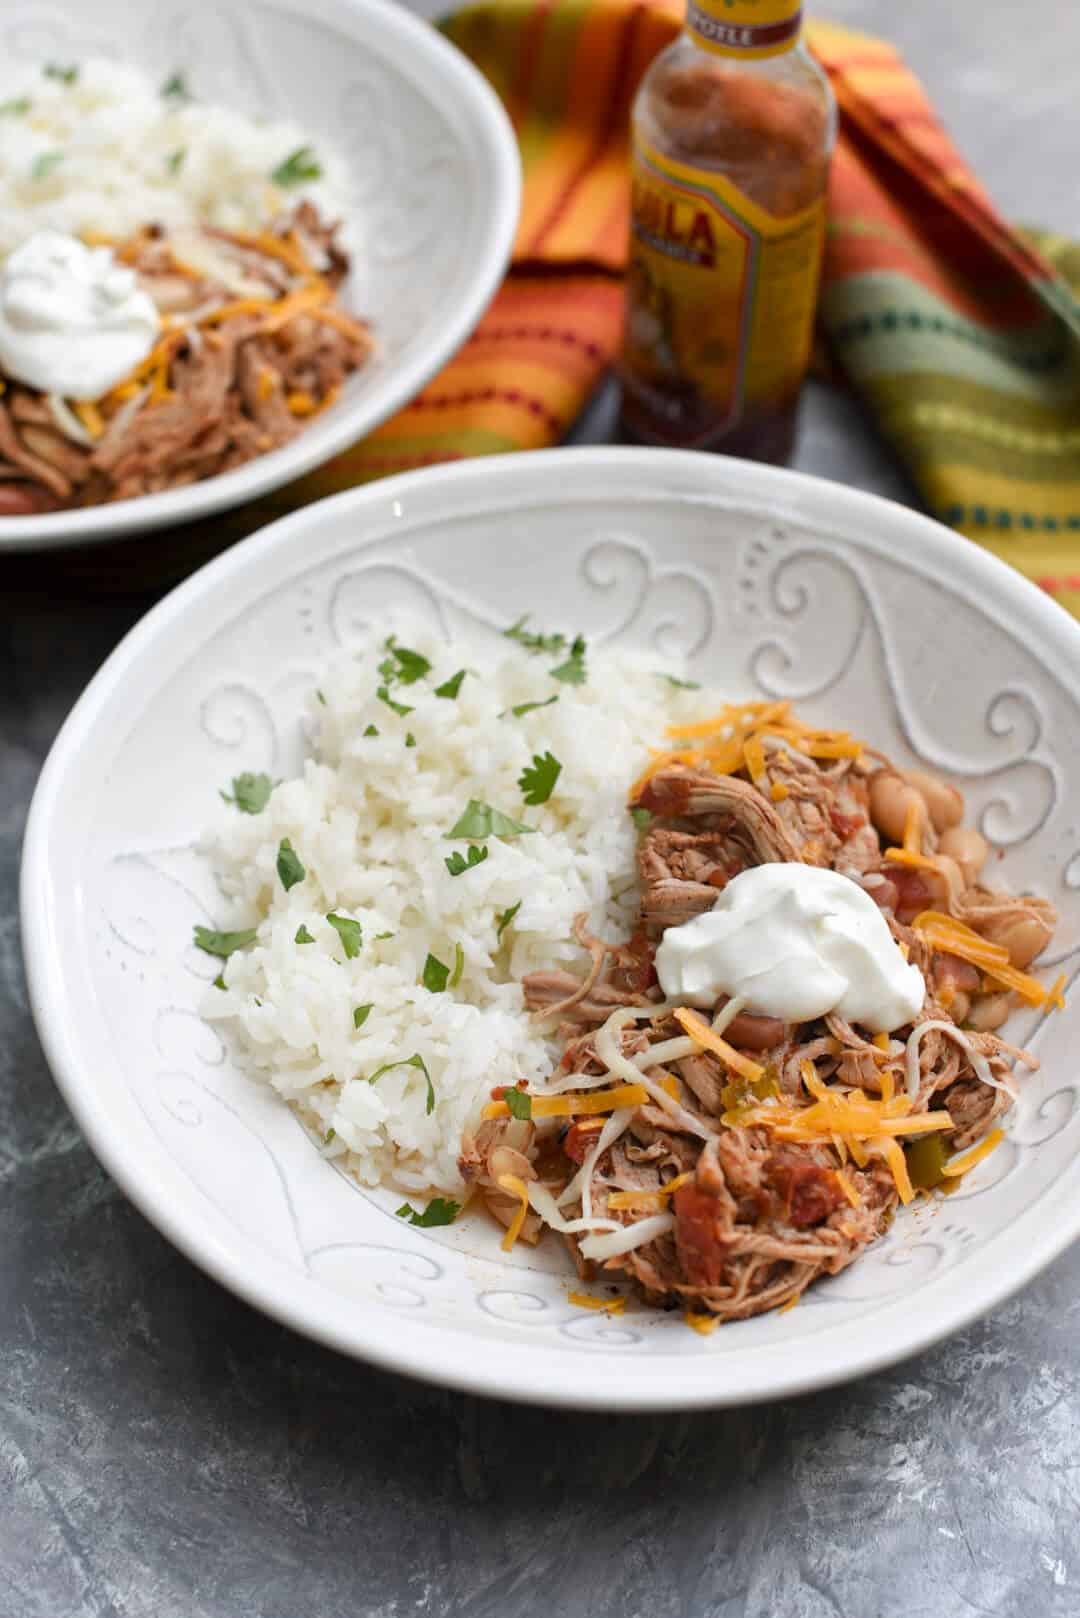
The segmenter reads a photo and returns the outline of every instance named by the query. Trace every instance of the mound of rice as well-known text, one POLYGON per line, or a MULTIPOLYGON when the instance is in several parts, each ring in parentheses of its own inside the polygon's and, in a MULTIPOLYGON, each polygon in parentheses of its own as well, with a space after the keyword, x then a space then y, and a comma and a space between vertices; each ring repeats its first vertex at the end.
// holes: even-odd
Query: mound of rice
POLYGON ((229 906, 222 928, 258 927, 256 943, 231 955, 224 969, 225 992, 208 991, 205 1014, 232 1026, 239 1058, 252 1075, 274 1086, 326 1143, 323 1149, 367 1185, 390 1181, 408 1192, 462 1190, 456 1164, 462 1127, 475 1118, 492 1085, 545 1079, 553 1052, 524 1012, 520 979, 528 970, 581 962, 570 929, 579 911, 611 939, 628 935, 636 906, 635 828, 625 806, 626 791, 672 720, 701 714, 706 695, 674 688, 654 658, 588 651, 584 684, 551 677, 562 657, 530 652, 507 638, 494 647, 444 642, 418 625, 401 624, 395 642, 429 660, 430 671, 412 683, 385 685, 387 648, 380 640, 329 667, 311 701, 312 752, 301 777, 278 784, 260 814, 225 809, 206 841, 229 906), (446 859, 468 853, 470 841, 447 838, 472 799, 536 829, 517 836, 474 836, 488 857, 454 876, 446 859), (528 807, 519 780, 535 756, 549 752, 562 765, 553 793, 543 806, 528 807), (276 869, 282 839, 288 839, 307 874, 287 890, 276 869), (437 993, 421 982, 429 953, 461 977, 437 993), (328 914, 360 922, 363 946, 351 959, 328 914), (466 669, 456 696, 439 696, 436 688, 466 669), (500 934, 499 919, 517 907, 500 934))
POLYGON ((344 161, 322 140, 290 122, 259 123, 231 108, 188 99, 182 76, 174 79, 171 94, 133 66, 100 60, 69 65, 0 65, 0 258, 7 255, 39 229, 52 229, 78 235, 91 231, 122 239, 153 221, 175 230, 200 223, 255 234, 278 213, 308 198, 328 221, 343 217, 350 189, 344 161), (274 171, 305 147, 311 161, 294 163, 287 188, 273 183, 274 171), (321 173, 302 178, 313 167, 321 173))

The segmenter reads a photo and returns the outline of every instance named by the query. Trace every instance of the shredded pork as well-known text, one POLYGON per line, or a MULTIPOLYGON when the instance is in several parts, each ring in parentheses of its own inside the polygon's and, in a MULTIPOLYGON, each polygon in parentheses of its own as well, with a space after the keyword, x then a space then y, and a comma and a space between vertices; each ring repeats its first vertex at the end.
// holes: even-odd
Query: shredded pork
POLYGON ((12 380, 0 397, 0 515, 24 515, 118 501, 193 483, 232 469, 293 440, 319 411, 333 403, 346 379, 368 359, 373 345, 367 326, 342 308, 337 293, 348 271, 348 259, 336 243, 336 226, 326 225, 307 201, 275 233, 249 238, 209 228, 177 239, 153 228, 113 249, 157 303, 163 326, 153 351, 132 376, 90 407, 52 401, 12 380))
MULTIPOLYGON (((734 1321, 790 1304, 817 1278, 839 1273, 890 1226, 900 1197, 889 1141, 872 1142, 855 1156, 833 1139, 790 1142, 771 1121, 785 1109, 810 1109, 819 1091, 842 1098, 901 1096, 894 1109, 911 1116, 935 1111, 942 1148, 953 1154, 979 1141, 1010 1105, 1019 1070, 1037 1065, 996 1033, 1011 999, 967 961, 931 947, 910 922, 931 906, 1010 949, 1012 963, 1024 968, 1049 939, 1057 918, 1048 902, 983 888, 978 834, 953 843, 965 860, 935 854, 963 810, 956 790, 932 782, 924 790, 867 749, 848 757, 817 759, 774 745, 759 779, 676 762, 659 768, 638 790, 630 807, 650 813, 638 850, 642 925, 629 944, 607 945, 577 928, 591 961, 586 975, 535 971, 523 980, 526 1003, 536 1017, 549 1020, 565 1050, 550 1093, 626 1081, 603 1054, 605 1037, 655 1085, 667 1083, 672 1094, 637 1106, 606 1149, 595 1155, 604 1118, 545 1119, 491 1118, 464 1144, 461 1171, 480 1188, 499 1222, 509 1225, 521 1202, 505 1188, 505 1148, 513 1146, 519 1183, 538 1185, 555 1197, 564 1220, 593 1224, 564 1235, 583 1276, 629 1279, 647 1303, 734 1321), (709 908, 731 877, 756 864, 797 860, 831 867, 861 882, 882 909, 896 942, 922 970, 928 987, 920 1018, 885 1042, 835 1016, 794 1026, 743 1008, 723 1023, 723 1039, 767 1076, 753 1093, 718 1055, 698 1045, 685 1054, 684 1027, 663 1003, 652 962, 664 931, 709 908), (883 851, 898 844, 895 796, 875 774, 893 773, 917 812, 929 868, 890 862, 883 851), (670 1214, 651 1241, 599 1259, 584 1256, 597 1232, 631 1226, 660 1211, 670 1214), (909 1089, 907 1045, 918 1028, 914 1090, 909 1089), (647 1052, 667 1044, 666 1060, 649 1066, 647 1052), (575 1179, 591 1161, 587 1189, 575 1179)), ((543 1224, 531 1207, 521 1235, 537 1240, 543 1224)))

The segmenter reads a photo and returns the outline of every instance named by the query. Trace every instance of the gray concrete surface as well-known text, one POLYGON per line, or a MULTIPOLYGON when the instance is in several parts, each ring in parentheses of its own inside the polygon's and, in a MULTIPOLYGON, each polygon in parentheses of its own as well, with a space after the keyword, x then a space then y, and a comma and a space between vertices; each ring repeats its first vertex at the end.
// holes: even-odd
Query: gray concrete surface
MULTIPOLYGON (((130 1207, 93 1160, 54 1089, 29 1018, 15 910, 20 838, 34 778, 63 717, 96 667, 153 598, 78 598, 6 584, 0 566, 0 1618, 533 1618, 961 1618, 1063 1618, 1080 1613, 1080 1552, 1076 1532, 1080 1471, 1080 1251, 1074 1250, 1013 1302, 947 1344, 897 1369, 823 1396, 726 1415, 634 1420, 549 1414, 448 1395, 354 1365, 261 1318, 190 1266, 130 1207)), ((1055 0, 1033 9, 991 0, 896 5, 894 0, 833 0, 830 14, 900 40, 991 188, 1012 214, 1078 234, 1080 6, 1055 0)), ((904 499, 905 484, 846 400, 813 394, 799 465, 904 499)), ((611 395, 601 393, 575 437, 596 440, 610 431, 611 395)))

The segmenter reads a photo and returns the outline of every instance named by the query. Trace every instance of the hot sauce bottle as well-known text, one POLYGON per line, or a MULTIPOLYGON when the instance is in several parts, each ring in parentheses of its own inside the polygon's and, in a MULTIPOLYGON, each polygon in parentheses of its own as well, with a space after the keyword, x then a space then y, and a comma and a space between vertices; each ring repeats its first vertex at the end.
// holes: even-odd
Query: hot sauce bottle
POLYGON ((786 462, 793 452, 799 394, 809 361, 825 224, 825 187, 835 131, 835 108, 828 81, 801 44, 801 8, 797 0, 688 0, 687 24, 677 40, 655 59, 642 80, 632 113, 632 215, 625 326, 621 362, 624 432, 637 441, 724 452, 775 462, 786 462))

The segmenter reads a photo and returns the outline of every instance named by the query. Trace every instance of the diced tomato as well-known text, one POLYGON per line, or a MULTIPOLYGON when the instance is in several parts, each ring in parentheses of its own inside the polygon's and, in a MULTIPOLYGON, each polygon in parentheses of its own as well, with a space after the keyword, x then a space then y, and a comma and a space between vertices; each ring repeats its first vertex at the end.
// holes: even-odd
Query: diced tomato
POLYGON ((765 1177, 783 1201, 788 1221, 798 1229, 822 1223, 845 1199, 834 1172, 790 1153, 774 1153, 765 1164, 765 1177))
POLYGON ((599 1131, 595 1124, 583 1123, 575 1123, 570 1128, 562 1141, 563 1151, 572 1161, 579 1165, 583 1164, 590 1149, 595 1145, 599 1131))
POLYGON ((861 814, 847 814, 835 809, 830 809, 830 819, 832 827, 837 836, 846 841, 866 824, 866 818, 861 814))
POLYGON ((691 1181, 678 1189, 673 1200, 676 1220, 676 1244, 681 1265, 689 1283, 698 1287, 711 1287, 720 1285, 731 1244, 720 1232, 721 1201, 691 1181))

